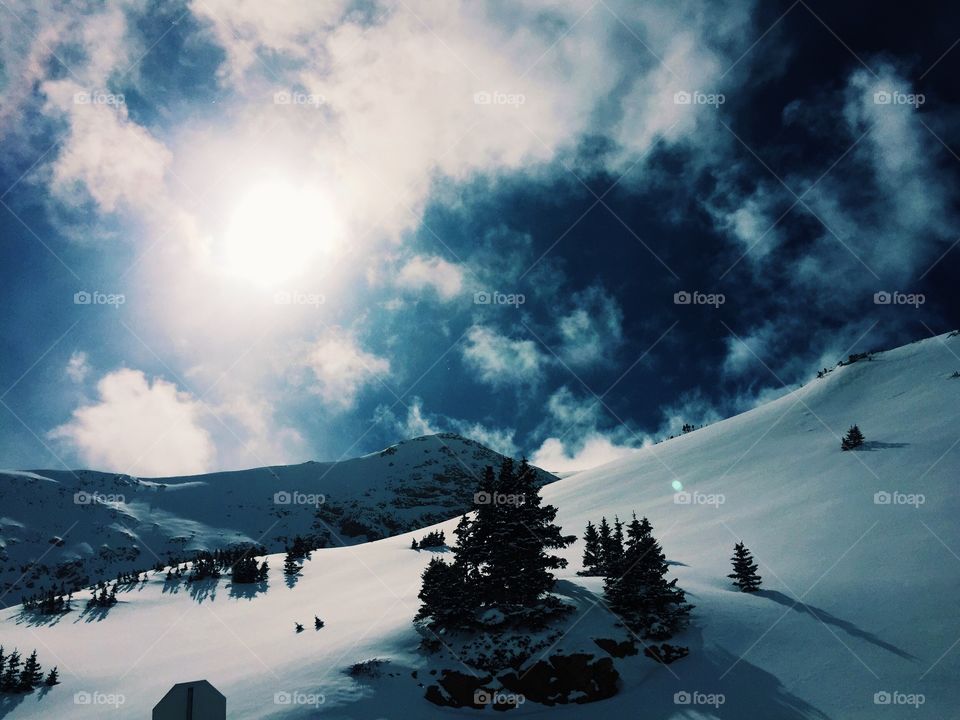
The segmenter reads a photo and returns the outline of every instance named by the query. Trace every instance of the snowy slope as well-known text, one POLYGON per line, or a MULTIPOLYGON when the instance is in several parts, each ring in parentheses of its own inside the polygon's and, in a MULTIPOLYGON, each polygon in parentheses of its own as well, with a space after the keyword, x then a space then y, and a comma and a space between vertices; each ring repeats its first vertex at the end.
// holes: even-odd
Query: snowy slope
MULTIPOLYGON (((69 588, 74 579, 84 584, 116 576, 118 570, 143 570, 153 566, 157 558, 188 557, 197 549, 209 550, 237 543, 258 543, 275 552, 282 550, 295 535, 315 534, 329 546, 366 541, 431 524, 463 511, 471 502, 475 480, 487 465, 499 465, 503 457, 474 441, 450 433, 416 438, 360 458, 331 463, 312 462, 214 474, 146 480, 129 476, 90 471, 0 471, 0 593, 6 606, 51 584, 46 578, 54 576, 69 588), (28 576, 17 582, 28 566, 28 576)), ((542 472, 543 482, 554 478, 542 472)))
MULTIPOLYGON (((960 380, 949 376, 960 367, 960 337, 953 335, 926 340, 846 366, 766 406, 644 450, 627 459, 561 480, 544 488, 545 499, 559 507, 565 531, 580 533, 586 520, 636 510, 650 518, 680 581, 696 605, 693 627, 677 640, 691 648, 691 656, 665 668, 640 656, 616 661, 624 687, 616 697, 597 705, 544 708, 527 704, 512 714, 575 718, 611 717, 678 718, 955 718, 960 706, 960 624, 956 596, 960 574, 957 477, 960 458, 960 380), (760 560, 765 590, 754 596, 733 592, 726 579, 732 546, 741 537, 760 560), (839 451, 839 435, 854 421, 863 429, 869 445, 853 454, 839 451), (675 704, 675 693, 722 693, 720 706, 675 704), (923 494, 923 504, 876 503, 875 493, 884 493, 923 494), (892 704, 874 704, 875 693, 901 693, 892 704), (910 694, 923 694, 920 707, 895 704, 910 694), (676 497, 673 483, 692 495, 676 497)), ((166 588, 161 575, 123 596, 104 618, 71 613, 49 626, 20 616, 15 608, 0 613, 0 643, 38 649, 42 663, 58 662, 65 682, 46 694, 10 700, 0 711, 9 718, 141 718, 174 682, 205 677, 227 695, 229 718, 372 718, 475 717, 477 711, 438 709, 421 698, 430 667, 458 668, 455 659, 421 656, 412 624, 420 573, 430 554, 408 550, 410 535, 314 553, 294 587, 286 587, 276 556, 267 593, 235 596, 226 579, 191 594, 185 586, 166 588), (359 683, 342 672, 346 666, 374 656, 391 660, 382 678, 359 683), (120 706, 74 704, 76 692, 123 695, 120 706), (328 625, 316 633, 310 621, 316 612, 328 625), (294 619, 307 624, 305 633, 293 633, 294 619)), ((582 543, 568 549, 571 562, 557 588, 581 608, 565 622, 559 650, 588 648, 591 637, 623 637, 605 610, 593 601, 599 580, 575 577, 582 543)))

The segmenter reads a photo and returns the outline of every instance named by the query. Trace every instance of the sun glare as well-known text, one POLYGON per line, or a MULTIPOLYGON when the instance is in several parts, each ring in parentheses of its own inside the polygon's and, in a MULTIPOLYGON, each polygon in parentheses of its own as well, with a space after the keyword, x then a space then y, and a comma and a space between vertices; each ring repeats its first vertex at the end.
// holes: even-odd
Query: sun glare
POLYGON ((338 242, 340 229, 333 209, 326 195, 316 187, 300 187, 284 181, 272 181, 255 186, 244 194, 229 219, 223 236, 222 253, 223 268, 228 274, 248 280, 264 286, 274 286, 306 270, 317 257, 332 250, 338 242))

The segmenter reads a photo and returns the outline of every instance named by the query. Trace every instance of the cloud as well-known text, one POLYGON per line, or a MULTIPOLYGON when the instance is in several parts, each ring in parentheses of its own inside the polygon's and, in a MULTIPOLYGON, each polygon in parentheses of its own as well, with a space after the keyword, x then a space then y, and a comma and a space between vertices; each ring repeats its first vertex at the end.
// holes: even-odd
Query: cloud
POLYGON ((175 385, 156 377, 151 383, 142 371, 124 368, 105 375, 97 384, 98 400, 94 403, 77 408, 68 422, 50 431, 49 437, 62 441, 72 448, 87 466, 114 471, 148 476, 194 474, 210 470, 216 454, 212 439, 201 423, 202 406, 190 393, 179 391, 175 385))
POLYGON ((611 429, 602 429, 601 425, 607 412, 602 403, 589 396, 577 397, 567 386, 562 386, 549 397, 546 408, 546 418, 536 432, 541 436, 548 435, 531 457, 531 462, 551 472, 565 472, 585 470, 628 455, 634 452, 639 438, 628 428, 620 424, 611 429))
POLYGON ((479 422, 475 422, 424 412, 423 401, 420 397, 413 397, 404 417, 398 417, 391 408, 385 405, 378 406, 374 419, 385 424, 404 439, 408 438, 445 432, 451 432, 476 441, 487 447, 507 456, 518 457, 519 450, 515 442, 515 429, 491 427, 479 422))
POLYGON ((426 257, 418 255, 406 262, 400 270, 397 279, 397 284, 401 287, 413 290, 421 290, 425 288, 432 288, 442 300, 450 300, 457 296, 461 291, 463 283, 463 272, 458 265, 449 262, 439 257, 426 257))
POLYGON ((74 351, 71 356, 65 369, 66 374, 72 382, 79 384, 85 380, 91 369, 88 361, 88 357, 86 353, 81 351, 74 351))
POLYGON ((465 344, 462 349, 463 358, 467 365, 477 371, 481 381, 494 387, 513 385, 535 386, 540 382, 547 359, 533 340, 515 340, 484 326, 474 325, 467 331, 465 344))
POLYGON ((535 451, 530 459, 531 463, 553 473, 565 473, 590 469, 627 456, 636 452, 635 448, 615 444, 609 438, 598 433, 592 433, 580 439, 577 451, 557 438, 547 438, 539 448, 535 451))
POLYGON ((390 374, 391 368, 389 360, 368 352, 361 348, 357 340, 351 333, 339 328, 332 328, 313 343, 306 356, 305 363, 311 372, 315 381, 312 388, 327 406, 341 412, 353 408, 359 395, 366 386, 377 383, 379 378, 390 374))
POLYGON ((565 362, 574 367, 584 367, 596 364, 606 364, 612 362, 613 354, 623 340, 622 323, 623 314, 617 302, 600 286, 593 286, 574 295, 572 300, 575 310, 557 320, 557 328, 561 338, 560 353, 565 362))

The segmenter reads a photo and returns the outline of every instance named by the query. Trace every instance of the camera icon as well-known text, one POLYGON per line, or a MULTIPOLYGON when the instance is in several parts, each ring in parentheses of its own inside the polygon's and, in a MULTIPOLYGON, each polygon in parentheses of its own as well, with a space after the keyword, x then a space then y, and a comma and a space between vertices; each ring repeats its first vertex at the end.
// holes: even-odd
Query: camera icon
POLYGON ((490 105, 492 102, 492 93, 485 91, 479 91, 474 93, 473 100, 476 105, 490 105))
POLYGON ((293 698, 292 694, 288 692, 282 691, 274 694, 274 704, 281 705, 288 705, 292 704, 293 698))
POLYGON ((682 505, 688 505, 692 503, 692 496, 690 492, 685 491, 681 491, 674 494, 674 503, 682 505))
POLYGON ((474 504, 481 505, 489 505, 492 501, 492 496, 489 492, 481 491, 474 494, 474 504))
POLYGON ((292 294, 287 291, 279 291, 274 294, 274 303, 278 305, 290 305, 292 302, 292 294))
POLYGON ((291 104, 292 98, 290 91, 279 91, 273 94, 273 100, 274 104, 281 105, 287 105, 291 104))
POLYGON ((490 293, 485 291, 482 291, 474 293, 474 304, 486 305, 491 303, 492 297, 490 293))
POLYGON ((675 293, 673 297, 675 304, 680 305, 687 305, 691 304, 692 300, 692 294, 686 291, 680 291, 675 293))
POLYGON ((86 291, 79 291, 74 294, 74 304, 81 305, 86 305, 91 304, 92 300, 92 294, 86 291))
POLYGON ((674 104, 681 105, 688 105, 692 103, 692 96, 690 92, 686 91, 678 91, 673 95, 674 104))
POLYGON ((674 694, 673 699, 674 703, 680 705, 688 705, 692 702, 692 697, 690 693, 686 691, 680 691, 674 694))
POLYGON ((892 698, 891 694, 886 691, 880 691, 874 694, 874 704, 881 705, 887 705, 891 704, 892 698))
POLYGON ((878 505, 889 505, 892 501, 892 497, 891 493, 884 491, 880 491, 874 494, 874 503, 878 505))
POLYGON ((892 300, 892 294, 886 291, 880 291, 875 293, 874 292, 873 300, 875 304, 882 305, 887 305, 891 304, 892 300))
POLYGON ((74 503, 78 505, 89 505, 93 500, 93 496, 85 491, 80 491, 74 494, 74 503))
POLYGON ((493 699, 491 694, 483 689, 481 688, 474 691, 474 705, 487 705, 491 703, 493 699))
POLYGON ((291 504, 292 500, 292 494, 286 491, 279 491, 274 494, 273 498, 274 504, 283 505, 287 505, 291 504))
POLYGON ((882 90, 874 93, 873 97, 875 104, 879 104, 884 105, 891 104, 892 100, 892 94, 888 91, 882 90))
POLYGON ((78 92, 73 95, 73 101, 75 104, 82 105, 90 104, 91 98, 90 93, 86 92, 78 92))
POLYGON ((74 704, 81 705, 87 705, 91 704, 92 700, 92 694, 86 691, 79 691, 74 694, 73 698, 74 704))

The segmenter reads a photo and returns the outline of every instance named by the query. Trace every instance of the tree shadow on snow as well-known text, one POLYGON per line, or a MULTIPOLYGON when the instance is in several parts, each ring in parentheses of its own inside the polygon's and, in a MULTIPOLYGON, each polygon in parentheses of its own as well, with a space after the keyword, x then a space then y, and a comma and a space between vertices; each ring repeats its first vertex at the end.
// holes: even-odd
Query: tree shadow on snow
POLYGON ((68 614, 73 611, 68 611, 48 614, 31 611, 21 610, 16 617, 15 623, 18 625, 25 625, 29 627, 53 626, 57 624, 68 614))
POLYGON ((807 614, 828 625, 839 628, 851 636, 861 639, 905 659, 917 659, 913 655, 893 645, 882 640, 872 633, 865 631, 848 621, 840 619, 826 611, 793 599, 781 592, 770 590, 760 590, 756 594, 771 600, 801 613, 807 614))
POLYGON ((2 693, 0 696, 0 718, 3 718, 12 712, 22 703, 26 700, 28 696, 20 693, 12 694, 2 693))
MULTIPOLYGON (((680 644, 688 646, 691 652, 688 656, 668 666, 653 669, 638 689, 644 708, 644 717, 659 720, 675 717, 686 710, 696 712, 698 718, 714 718, 718 720, 742 720, 746 718, 762 718, 766 720, 830 720, 829 716, 799 697, 788 692, 778 677, 719 646, 704 647, 701 629, 692 627, 675 640, 680 644), (723 704, 704 704, 704 695, 723 695, 723 704)), ((597 705, 598 712, 603 708, 602 703, 597 705)))
POLYGON ((219 578, 206 578, 201 580, 196 580, 186 583, 187 591, 194 600, 199 604, 208 599, 212 602, 215 598, 219 580, 219 578))
POLYGON ((231 583, 229 587, 229 597, 236 598, 251 599, 255 597, 259 594, 264 593, 268 590, 268 581, 261 581, 253 583, 231 583))
POLYGON ((910 444, 908 443, 892 443, 877 441, 865 441, 855 450, 860 451, 869 451, 885 449, 894 449, 906 447, 910 444))

